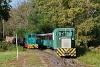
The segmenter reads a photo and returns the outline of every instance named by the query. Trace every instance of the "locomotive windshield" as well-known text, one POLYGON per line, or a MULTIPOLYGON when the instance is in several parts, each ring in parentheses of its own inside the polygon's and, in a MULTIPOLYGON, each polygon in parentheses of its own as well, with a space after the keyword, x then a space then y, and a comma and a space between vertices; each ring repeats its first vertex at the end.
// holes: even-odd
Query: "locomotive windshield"
POLYGON ((35 38, 35 35, 32 35, 32 38, 35 38))
POLYGON ((58 36, 65 36, 65 31, 59 31, 58 34, 58 36))
POLYGON ((73 31, 58 31, 58 36, 73 36, 73 31))
POLYGON ((73 31, 67 31, 67 36, 72 36, 73 31))
POLYGON ((35 34, 31 34, 27 36, 29 37, 27 38, 35 38, 35 34))

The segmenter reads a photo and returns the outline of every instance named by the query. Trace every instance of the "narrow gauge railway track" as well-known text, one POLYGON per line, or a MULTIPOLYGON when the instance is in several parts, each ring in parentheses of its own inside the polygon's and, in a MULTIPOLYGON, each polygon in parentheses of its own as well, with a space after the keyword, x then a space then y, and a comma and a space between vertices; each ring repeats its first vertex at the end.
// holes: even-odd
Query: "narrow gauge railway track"
MULTIPOLYGON (((55 52, 53 50, 52 53, 53 54, 46 52, 36 49, 36 53, 41 54, 41 56, 42 56, 48 61, 44 61, 49 63, 49 67, 66 67, 66 65, 61 57, 56 56, 55 52)), ((47 65, 47 67, 48 67, 48 66, 47 65)))
POLYGON ((50 65, 46 67, 85 67, 79 63, 74 59, 70 58, 62 58, 56 55, 55 51, 51 51, 51 53, 43 51, 37 49, 35 50, 37 54, 38 53, 41 57, 42 56, 47 60, 44 62, 48 62, 49 64, 50 65))
POLYGON ((63 58, 64 61, 67 65, 67 67, 87 67, 85 66, 77 60, 72 58, 63 58))
POLYGON ((48 57, 49 58, 51 63, 53 63, 51 64, 56 66, 54 67, 66 67, 67 66, 64 62, 62 58, 55 55, 50 54, 45 52, 46 57, 48 57))

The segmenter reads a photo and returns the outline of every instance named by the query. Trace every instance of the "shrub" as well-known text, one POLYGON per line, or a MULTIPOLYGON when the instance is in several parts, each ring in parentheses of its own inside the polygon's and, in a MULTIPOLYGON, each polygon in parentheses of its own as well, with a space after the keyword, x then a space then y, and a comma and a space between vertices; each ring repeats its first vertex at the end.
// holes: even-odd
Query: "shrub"
MULTIPOLYGON (((16 49, 16 44, 12 44, 5 42, 0 42, 0 51, 8 51, 6 50, 11 51, 15 51, 16 49)), ((25 49, 24 50, 23 46, 18 46, 18 50, 20 51, 24 51, 25 49)))

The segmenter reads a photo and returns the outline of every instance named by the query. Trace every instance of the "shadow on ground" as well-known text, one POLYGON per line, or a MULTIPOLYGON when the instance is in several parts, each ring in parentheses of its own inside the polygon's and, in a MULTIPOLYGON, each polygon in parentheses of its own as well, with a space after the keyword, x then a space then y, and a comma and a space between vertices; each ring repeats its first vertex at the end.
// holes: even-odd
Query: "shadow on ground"
POLYGON ((77 50, 76 51, 77 57, 83 56, 87 51, 91 51, 90 50, 83 46, 77 46, 76 48, 77 50))

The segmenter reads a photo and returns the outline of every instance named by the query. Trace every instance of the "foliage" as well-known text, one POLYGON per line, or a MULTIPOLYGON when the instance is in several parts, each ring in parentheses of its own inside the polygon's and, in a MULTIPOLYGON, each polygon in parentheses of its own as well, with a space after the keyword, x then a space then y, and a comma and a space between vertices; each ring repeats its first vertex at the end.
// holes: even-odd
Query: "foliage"
POLYGON ((55 29, 57 27, 63 27, 64 23, 66 22, 65 15, 65 10, 61 3, 62 3, 62 0, 53 1, 55 0, 47 1, 48 0, 40 1, 38 0, 34 2, 35 7, 39 12, 41 17, 46 17, 48 18, 40 18, 41 20, 42 21, 47 23, 50 22, 54 25, 55 29), (41 6, 42 6, 42 7, 41 8, 41 6), (47 16, 48 16, 49 17, 47 17, 47 16))
POLYGON ((10 36, 12 35, 13 36, 17 33, 19 35, 21 36, 19 37, 23 37, 25 33, 24 34, 19 32, 20 30, 21 32, 21 28, 24 32, 24 29, 27 30, 25 29, 28 24, 28 18, 27 20, 29 13, 30 15, 31 7, 31 3, 24 2, 23 4, 18 6, 18 8, 14 9, 13 7, 10 12, 11 18, 6 22, 9 22, 5 24, 5 35, 10 36), (18 30, 19 30, 19 31, 18 32, 18 30))
MULTIPOLYGON (((98 19, 96 18, 99 16, 96 12, 94 13, 95 9, 96 11, 99 12, 99 10, 97 11, 98 7, 100 6, 99 4, 92 4, 92 3, 87 3, 86 7, 88 7, 88 9, 84 8, 85 10, 84 11, 85 13, 83 13, 83 18, 82 19, 79 18, 79 20, 83 20, 81 21, 82 22, 77 24, 77 27, 76 28, 77 28, 77 33, 76 36, 77 36, 77 41, 75 41, 81 44, 81 43, 87 44, 90 41, 94 40, 94 37, 96 35, 92 34, 93 29, 96 27, 97 27, 97 23, 99 25, 99 22, 97 22, 98 19), (95 15, 95 16, 94 15, 95 15)), ((80 22, 80 21, 77 21, 80 22)), ((82 15, 82 14, 81 15, 82 15)), ((82 17, 82 16, 81 16, 82 17)))
MULTIPOLYGON (((41 1, 39 0, 35 0, 34 2, 33 0, 34 8, 33 6, 33 11, 30 16, 29 18, 29 22, 32 26, 33 23, 33 28, 35 27, 36 30, 41 31, 42 34, 42 30, 45 34, 45 29, 43 28, 48 28, 48 26, 46 27, 47 24, 51 23, 52 31, 54 28, 61 27, 72 27, 76 28, 76 44, 78 45, 85 44, 87 47, 87 43, 96 39, 97 39, 93 33, 96 33, 96 31, 93 31, 94 29, 99 27, 100 26, 100 22, 99 24, 100 21, 99 21, 98 21, 100 17, 99 18, 100 14, 100 3, 96 1, 92 0, 94 1, 86 0, 88 1, 84 0, 55 0, 57 1, 53 0, 49 0, 51 1, 45 0, 41 1)), ((99 29, 98 31, 100 31, 99 29)))
MULTIPOLYGON (((16 49, 16 45, 15 44, 11 44, 6 42, 0 42, 0 52, 3 51, 15 51, 16 49)), ((22 46, 18 46, 19 50, 20 51, 24 51, 24 48, 22 46)))
POLYGON ((0 51, 4 51, 9 50, 10 46, 11 48, 10 43, 2 42, 1 42, 0 43, 0 51))
POLYGON ((17 34, 18 32, 18 36, 21 37, 25 37, 25 33, 26 33, 28 32, 24 29, 26 28, 18 28, 16 31, 17 34))
POLYGON ((77 58, 79 60, 82 62, 84 62, 82 63, 86 65, 86 67, 89 67, 91 66, 95 67, 99 67, 100 66, 99 61, 100 63, 100 50, 96 48, 95 49, 91 49, 93 50, 91 51, 86 52, 86 54, 77 58))
POLYGON ((94 42, 94 41, 99 43, 100 36, 98 32, 100 31, 100 20, 99 22, 100 16, 100 4, 99 0, 81 0, 49 0, 32 0, 32 2, 25 3, 21 5, 16 9, 12 9, 10 13, 12 17, 8 22, 10 22, 4 26, 6 26, 6 27, 5 29, 6 33, 4 34, 9 35, 14 35, 14 32, 18 34, 18 35, 22 37, 28 32, 33 33, 33 32, 40 33, 48 33, 53 31, 53 29, 60 27, 74 27, 76 30, 76 44, 78 45, 82 45, 82 44, 86 46, 90 43, 88 42, 94 42), (7 27, 8 25, 10 26, 8 27, 7 27))
POLYGON ((11 0, 8 0, 8 2, 5 0, 0 0, 0 19, 3 19, 7 21, 10 16, 9 13, 10 9, 11 5, 10 7, 9 2, 11 2, 11 0))
POLYGON ((29 23, 31 24, 28 25, 28 29, 30 26, 30 32, 42 33, 46 33, 53 32, 51 31, 55 28, 54 27, 49 18, 50 18, 50 15, 49 14, 41 15, 41 13, 39 11, 35 10, 35 7, 32 12, 32 16, 31 14, 29 18, 29 23))
POLYGON ((11 6, 10 7, 9 2, 11 2, 11 0, 0 0, 0 41, 2 37, 3 34, 4 36, 4 32, 3 31, 4 29, 3 24, 4 26, 3 21, 3 20, 8 21, 8 20, 10 17, 9 13, 11 6))

